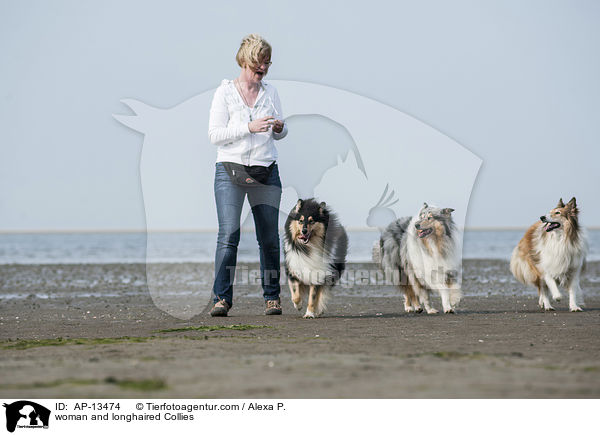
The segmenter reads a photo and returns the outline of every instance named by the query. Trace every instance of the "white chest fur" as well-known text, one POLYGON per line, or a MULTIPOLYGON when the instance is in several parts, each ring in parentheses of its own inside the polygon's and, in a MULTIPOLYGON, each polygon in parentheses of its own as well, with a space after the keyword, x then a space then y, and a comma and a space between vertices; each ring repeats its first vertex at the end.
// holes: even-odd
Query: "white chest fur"
POLYGON ((539 237, 540 267, 544 273, 549 275, 554 278, 558 278, 567 273, 568 270, 581 267, 585 253, 583 242, 575 243, 566 239, 563 232, 556 232, 547 233, 545 237, 539 237))
POLYGON ((447 249, 445 253, 440 252, 434 243, 430 243, 427 248, 417 236, 414 230, 411 222, 406 234, 406 257, 412 265, 414 274, 425 282, 429 288, 434 289, 447 288, 446 277, 450 272, 460 283, 461 279, 460 256, 460 246, 455 238, 449 238, 445 241, 447 245, 447 249))
POLYGON ((286 244, 284 247, 286 255, 285 259, 288 270, 291 274, 302 282, 307 285, 323 285, 332 271, 328 255, 321 249, 316 246, 309 246, 309 253, 307 254, 295 250, 286 244))

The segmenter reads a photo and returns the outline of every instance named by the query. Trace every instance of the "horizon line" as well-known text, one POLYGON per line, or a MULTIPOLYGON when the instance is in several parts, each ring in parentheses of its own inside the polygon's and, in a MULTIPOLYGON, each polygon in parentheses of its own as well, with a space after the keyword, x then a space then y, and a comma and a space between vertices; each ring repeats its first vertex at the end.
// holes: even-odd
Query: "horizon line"
MULTIPOLYGON (((0 230, 0 235, 17 234, 99 234, 122 233, 214 233, 218 232, 218 228, 213 228, 207 229, 203 228, 193 229, 171 229, 171 228, 151 230, 135 228, 129 229, 120 228, 122 229, 28 229, 0 230)), ((491 226, 487 227, 483 226, 470 226, 464 227, 463 231, 525 231, 530 226, 491 226)), ((346 227, 346 231, 359 232, 378 232, 378 228, 364 227, 346 227)), ((241 227, 242 231, 251 232, 255 232, 255 227, 241 227)), ((585 226, 586 230, 600 230, 600 226, 585 226)), ((283 231, 283 226, 278 229, 283 231)))

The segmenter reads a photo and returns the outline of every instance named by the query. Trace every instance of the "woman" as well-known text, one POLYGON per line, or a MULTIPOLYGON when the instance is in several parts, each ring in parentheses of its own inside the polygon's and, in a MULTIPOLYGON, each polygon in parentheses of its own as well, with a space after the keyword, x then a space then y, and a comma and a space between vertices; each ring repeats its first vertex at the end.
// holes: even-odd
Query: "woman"
POLYGON ((240 219, 243 203, 246 196, 252 209, 260 255, 261 280, 267 315, 281 314, 280 295, 280 257, 278 227, 279 208, 281 196, 281 185, 276 160, 278 154, 273 142, 287 136, 287 128, 284 124, 279 97, 274 87, 262 81, 271 64, 271 47, 260 35, 252 34, 244 38, 236 56, 237 63, 242 68, 239 77, 234 80, 224 80, 216 91, 211 105, 209 123, 209 140, 218 147, 214 187, 219 226, 215 259, 214 306, 210 312, 211 316, 227 316, 233 300, 233 286, 240 233, 240 219))

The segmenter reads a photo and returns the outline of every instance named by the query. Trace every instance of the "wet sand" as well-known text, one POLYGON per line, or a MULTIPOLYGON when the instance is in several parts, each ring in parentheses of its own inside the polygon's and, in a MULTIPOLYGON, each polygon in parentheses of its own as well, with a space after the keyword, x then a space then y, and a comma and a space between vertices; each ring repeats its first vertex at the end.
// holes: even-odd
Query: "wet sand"
MULTIPOLYGON (((171 316, 156 308, 149 294, 144 264, 92 265, 0 265, 0 396, 14 398, 104 397, 297 398, 600 398, 600 262, 589 263, 582 283, 586 304, 584 313, 568 313, 566 300, 554 303, 557 312, 540 312, 534 292, 515 282, 509 273, 507 262, 494 260, 465 260, 463 286, 465 296, 456 315, 404 314, 401 297, 390 286, 357 282, 337 288, 324 318, 304 320, 291 303, 286 285, 282 292, 283 316, 263 316, 264 305, 257 285, 239 285, 229 318, 213 318, 200 314, 186 321, 171 316)), ((190 270, 201 270, 205 281, 212 275, 211 265, 183 264, 164 266, 164 285, 179 281, 190 270)), ((351 265, 350 270, 370 268, 374 265, 351 265)), ((434 296, 434 306, 440 308, 439 297, 434 296)))

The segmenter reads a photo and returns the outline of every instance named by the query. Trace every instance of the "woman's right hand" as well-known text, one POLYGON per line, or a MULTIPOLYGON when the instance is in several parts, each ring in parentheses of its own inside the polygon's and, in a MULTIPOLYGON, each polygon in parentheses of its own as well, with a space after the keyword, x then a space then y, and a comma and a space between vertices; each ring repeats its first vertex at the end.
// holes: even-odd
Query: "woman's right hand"
POLYGON ((274 121, 274 117, 268 116, 263 118, 257 119, 248 123, 249 132, 253 133, 266 132, 272 126, 274 121))

